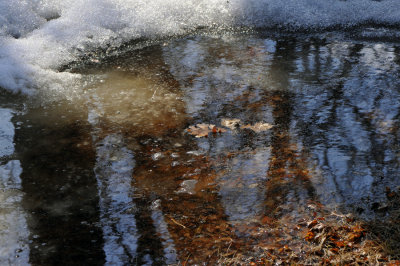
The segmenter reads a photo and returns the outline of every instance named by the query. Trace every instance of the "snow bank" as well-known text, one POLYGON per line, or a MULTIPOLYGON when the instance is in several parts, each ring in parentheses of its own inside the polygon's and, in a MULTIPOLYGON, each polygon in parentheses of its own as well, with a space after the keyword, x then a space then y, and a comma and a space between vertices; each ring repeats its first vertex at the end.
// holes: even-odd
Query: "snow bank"
POLYGON ((334 26, 352 26, 362 23, 370 22, 382 24, 400 24, 400 10, 398 0, 384 0, 380 1, 366 0, 283 0, 279 1, 271 0, 81 0, 1 0, 0 5, 0 87, 14 92, 33 93, 39 88, 61 91, 69 89, 81 78, 78 74, 60 73, 57 69, 61 66, 70 62, 89 49, 103 47, 110 45, 118 47, 123 42, 134 39, 181 34, 199 27, 229 27, 244 26, 298 28, 322 28, 334 26))

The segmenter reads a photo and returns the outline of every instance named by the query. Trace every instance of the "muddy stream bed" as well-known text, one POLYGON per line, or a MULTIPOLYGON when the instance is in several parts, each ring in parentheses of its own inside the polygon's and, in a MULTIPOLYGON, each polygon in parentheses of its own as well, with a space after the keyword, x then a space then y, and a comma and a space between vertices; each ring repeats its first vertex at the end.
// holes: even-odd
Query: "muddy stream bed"
POLYGON ((82 66, 69 70, 87 75, 90 80, 71 100, 61 99, 31 100, 2 93, 0 97, 0 112, 3 122, 0 128, 0 200, 0 264, 31 265, 157 265, 174 264, 185 265, 259 261, 270 261, 271 256, 290 256, 294 262, 308 255, 310 221, 332 214, 366 224, 391 219, 391 199, 399 189, 400 61, 400 44, 389 38, 368 38, 369 32, 381 29, 365 29, 351 33, 291 34, 261 33, 188 36, 163 42, 100 59, 93 59, 82 66))

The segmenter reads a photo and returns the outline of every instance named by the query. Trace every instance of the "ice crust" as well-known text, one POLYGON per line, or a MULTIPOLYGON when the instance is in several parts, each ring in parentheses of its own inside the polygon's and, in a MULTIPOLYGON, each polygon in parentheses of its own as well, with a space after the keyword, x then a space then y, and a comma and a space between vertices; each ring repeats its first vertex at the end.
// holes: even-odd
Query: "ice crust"
POLYGON ((0 158, 3 157, 12 155, 14 152, 14 142, 13 144, 14 136, 14 130, 15 132, 14 126, 11 121, 13 115, 13 111, 9 109, 1 108, 0 109, 0 158))
POLYGON ((149 38, 179 34, 201 27, 232 27, 243 26, 295 28, 324 28, 334 26, 344 27, 357 25, 361 23, 400 24, 400 4, 398 0, 384 0, 380 1, 368 0, 245 0, 82 0, 0 0, 0 87, 14 92, 33 93, 39 88, 62 91, 72 87, 80 79, 80 75, 57 71, 61 66, 74 60, 79 55, 90 49, 105 47, 109 45, 118 47, 121 43, 138 38, 149 38))
POLYGON ((26 221, 27 216, 21 205, 23 194, 21 191, 21 182, 20 175, 22 171, 20 160, 12 160, 7 163, 0 166, 0 240, 0 265, 29 265, 29 246, 28 242, 30 233, 26 221))

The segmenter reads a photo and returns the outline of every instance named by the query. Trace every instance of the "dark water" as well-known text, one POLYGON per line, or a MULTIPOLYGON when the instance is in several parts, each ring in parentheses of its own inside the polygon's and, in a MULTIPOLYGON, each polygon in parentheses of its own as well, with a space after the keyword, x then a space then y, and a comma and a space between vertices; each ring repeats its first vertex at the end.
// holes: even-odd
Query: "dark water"
POLYGON ((96 61, 78 71, 95 78, 76 99, 24 104, 2 95, 1 110, 11 117, 11 135, 2 128, 4 143, 12 136, 14 145, 9 152, 2 155, 0 174, 5 178, 16 178, 14 183, 4 182, 0 196, 8 200, 0 204, 0 226, 6 228, 1 237, 13 245, 0 245, 0 263, 9 264, 58 265, 62 264, 157 265, 207 262, 211 264, 232 250, 248 253, 256 252, 257 248, 278 241, 267 234, 269 218, 278 224, 289 223, 289 217, 299 219, 307 215, 306 209, 316 205, 339 212, 349 213, 364 221, 388 218, 386 190, 399 187, 400 44, 386 37, 369 37, 374 28, 352 34, 336 33, 285 35, 266 33, 250 35, 196 36, 175 40, 96 61), (208 137, 197 138, 186 131, 189 126, 204 123, 223 127, 223 119, 240 119, 239 125, 221 133, 210 133, 208 137), (258 122, 274 125, 271 129, 257 132, 240 125, 253 125, 258 122), (20 224, 10 223, 10 218, 20 220, 20 224))

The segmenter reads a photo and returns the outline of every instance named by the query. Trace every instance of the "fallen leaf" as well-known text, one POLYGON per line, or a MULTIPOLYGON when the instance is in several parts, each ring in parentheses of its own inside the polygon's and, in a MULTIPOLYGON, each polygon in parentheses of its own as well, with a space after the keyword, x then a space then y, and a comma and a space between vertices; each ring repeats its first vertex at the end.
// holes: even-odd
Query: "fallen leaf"
POLYGON ((395 192, 391 192, 387 194, 387 197, 390 199, 396 196, 396 193, 395 192))
POLYGON ((324 258, 323 257, 322 262, 321 264, 326 265, 330 265, 331 263, 332 262, 328 259, 324 258))
POLYGON ((274 255, 268 252, 266 253, 268 257, 269 256, 272 260, 275 260, 277 257, 274 255))
POLYGON ((313 220, 307 224, 307 227, 310 228, 314 227, 317 223, 318 225, 318 221, 314 219, 315 220, 313 220))
POLYGON ((352 228, 353 230, 353 232, 358 233, 362 233, 363 235, 365 231, 366 230, 359 225, 357 225, 352 228))
POLYGON ((198 138, 203 137, 207 137, 210 132, 210 126, 214 126, 215 125, 203 124, 198 124, 194 126, 190 126, 187 130, 188 132, 198 138))
POLYGON ((309 241, 313 241, 314 240, 315 234, 312 232, 310 231, 306 234, 305 239, 305 240, 309 241))
POLYGON ((276 221, 274 219, 267 216, 264 216, 261 221, 263 224, 272 225, 276 223, 276 221))
POLYGON ((326 226, 324 224, 320 223, 318 224, 317 225, 313 227, 313 231, 322 231, 326 226))
POLYGON ((338 241, 336 242, 333 243, 339 248, 342 248, 346 246, 344 242, 342 241, 338 241))
POLYGON ((220 128, 215 126, 212 128, 212 132, 213 134, 218 133, 223 133, 227 131, 226 129, 222 128, 220 128))
POLYGON ((350 233, 348 236, 348 241, 353 242, 355 242, 359 240, 362 236, 362 234, 360 233, 355 232, 357 233, 350 233))
POLYGON ((268 123, 258 122, 256 124, 252 125, 245 125, 241 126, 241 129, 249 129, 254 131, 258 133, 259 132, 266 131, 272 128, 274 126, 268 123))
POLYGON ((226 132, 226 129, 221 128, 214 126, 216 125, 209 124, 205 124, 201 123, 203 124, 198 124, 194 126, 189 126, 189 128, 187 130, 190 134, 195 136, 196 138, 207 137, 209 133, 215 133, 213 134, 226 132))
POLYGON ((335 254, 338 254, 339 253, 339 249, 337 248, 331 248, 330 251, 335 254))
POLYGON ((221 125, 228 128, 232 129, 232 130, 238 127, 240 123, 240 119, 222 119, 221 121, 221 125))

